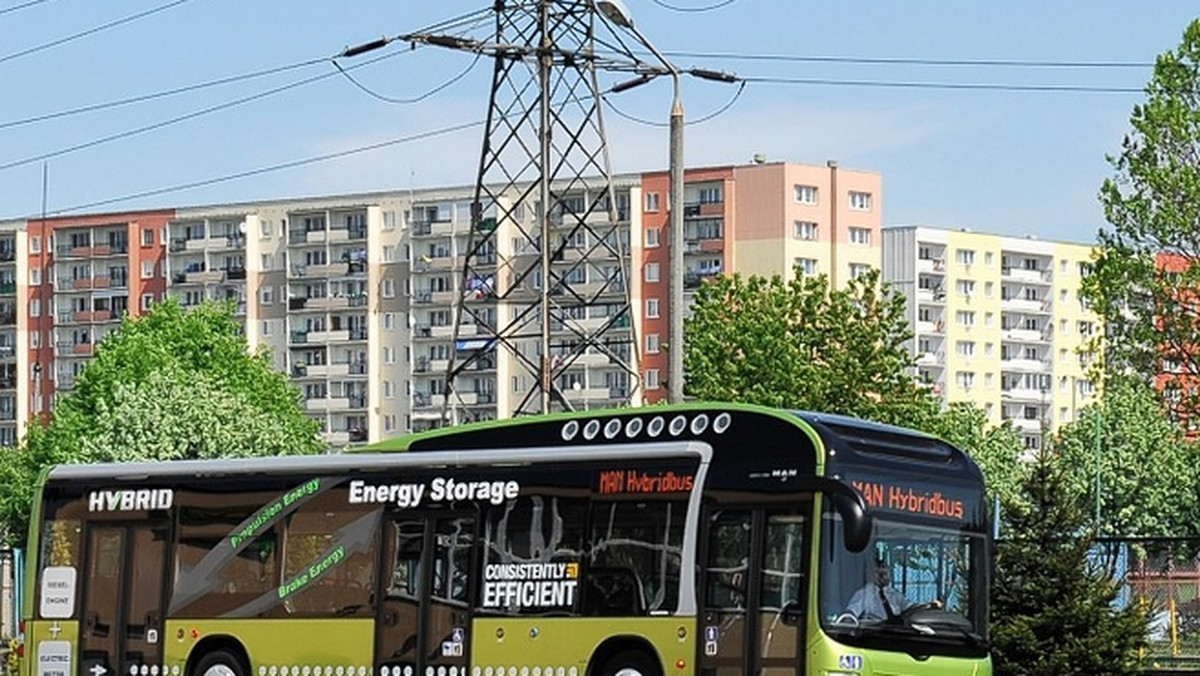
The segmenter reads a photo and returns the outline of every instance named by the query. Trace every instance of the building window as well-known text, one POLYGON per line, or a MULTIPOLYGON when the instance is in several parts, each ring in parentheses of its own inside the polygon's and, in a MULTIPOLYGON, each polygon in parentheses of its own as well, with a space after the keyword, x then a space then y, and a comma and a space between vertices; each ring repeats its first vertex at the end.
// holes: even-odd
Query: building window
POLYGON ((796 221, 794 224, 794 238, 801 240, 812 241, 818 239, 818 224, 810 221, 796 221))
POLYGON ((975 341, 957 341, 956 346, 956 352, 959 356, 970 357, 975 355, 975 341))
POLYGON ((42 269, 34 267, 30 271, 30 284, 34 286, 39 286, 42 282, 42 269))
POLYGON ((41 316, 41 306, 40 299, 32 299, 30 302, 30 309, 29 311, 30 317, 36 318, 41 316))
POLYGON ((646 230, 645 237, 645 246, 648 248, 656 248, 660 246, 661 236, 661 228, 650 228, 646 230))
POLYGON ((810 277, 818 274, 818 264, 817 260, 808 258, 797 258, 794 262, 794 269, 797 270, 798 274, 804 277, 810 277))
POLYGON ((658 283, 660 280, 660 264, 656 262, 646 264, 644 271, 644 278, 646 283, 658 283))
POLYGON ((154 261, 142 261, 141 266, 141 279, 148 279, 153 278, 155 265, 154 261))
POLYGON ((266 220, 262 220, 259 225, 260 235, 260 239, 269 239, 272 235, 272 226, 270 221, 266 220))
POLYGON ((660 386, 659 369, 647 369, 645 376, 645 388, 648 390, 657 390, 660 386))
POLYGON ((849 191, 849 206, 851 210, 870 211, 872 207, 872 194, 867 192, 853 191, 849 191))
POLYGON ((396 261, 396 245, 384 245, 382 248, 382 259, 384 263, 391 263, 396 261))
POLYGON ((716 186, 712 187, 699 188, 699 202, 702 204, 719 203, 723 202, 723 191, 721 186, 716 186))
POLYGON ((961 264, 966 265, 972 265, 975 261, 975 251, 968 249, 956 249, 956 261, 961 264))
POLYGON ((272 335, 271 320, 265 320, 261 322, 261 336, 267 337, 272 335))
POLYGON ((656 298, 651 298, 646 300, 646 317, 650 319, 656 319, 660 317, 660 301, 656 298))
POLYGON ((814 205, 818 204, 818 190, 816 186, 806 185, 795 185, 794 188, 796 202, 801 204, 814 205))
POLYGON ((646 339, 646 354, 658 354, 660 351, 660 338, 659 334, 647 334, 646 339))
POLYGON ((394 231, 396 226, 396 213, 393 211, 383 212, 383 217, 382 230, 386 232, 394 231))
POLYGON ((869 273, 872 269, 870 265, 857 263, 853 263, 849 265, 850 278, 856 279, 869 273))
POLYGON ((645 198, 645 212, 658 212, 660 208, 660 195, 656 192, 647 192, 645 198))
POLYGON ((30 237, 30 253, 37 254, 41 252, 41 237, 35 235, 30 237))
POLYGON ((395 327, 395 313, 384 313, 383 318, 384 330, 392 331, 395 327))
POLYGON ((975 372, 965 371, 958 371, 956 374, 956 381, 959 387, 965 389, 969 389, 974 386, 975 376, 975 372))
POLYGON ((975 312, 971 311, 963 311, 961 310, 956 312, 956 321, 958 325, 968 327, 975 325, 975 312))
POLYGON ((871 230, 867 228, 862 228, 852 227, 849 229, 850 241, 852 244, 865 245, 871 245, 871 230))
POLYGON ((143 294, 141 297, 140 309, 143 311, 149 311, 154 301, 154 294, 143 294))
POLYGON ((959 295, 969 297, 973 296, 975 289, 975 282, 970 280, 960 280, 956 282, 956 288, 959 295))
POLYGON ((154 230, 151 228, 143 228, 141 232, 141 247, 152 247, 154 244, 154 230))
POLYGON ((395 288, 394 279, 388 278, 383 280, 382 290, 381 294, 383 298, 395 298, 395 288))

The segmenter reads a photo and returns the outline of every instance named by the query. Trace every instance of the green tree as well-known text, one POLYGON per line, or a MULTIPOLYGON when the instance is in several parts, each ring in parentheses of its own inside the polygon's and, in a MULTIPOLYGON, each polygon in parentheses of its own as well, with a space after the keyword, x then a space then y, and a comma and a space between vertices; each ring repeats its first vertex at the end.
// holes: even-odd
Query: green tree
POLYGON ((1133 537, 1154 537, 1196 535, 1198 481, 1195 469, 1200 461, 1200 448, 1185 438, 1179 425, 1165 415, 1157 392, 1140 377, 1114 376, 1109 379, 1102 401, 1083 410, 1078 422, 1061 428, 1056 447, 1066 468, 1073 492, 1084 496, 1090 508, 1091 521, 1095 521, 1096 475, 1099 467, 1100 509, 1099 533, 1103 535, 1133 537))
POLYGON ((976 406, 965 403, 951 404, 939 410, 936 406, 939 402, 935 399, 935 408, 922 419, 913 420, 908 425, 943 439, 968 452, 979 465, 985 477, 989 498, 998 498, 1001 505, 1010 503, 1018 494, 1029 471, 1029 465, 1021 459, 1024 452, 1022 437, 1018 430, 1007 422, 1000 425, 991 425, 984 412, 976 406))
POLYGON ((905 300, 880 282, 876 272, 851 280, 844 289, 832 289, 826 277, 765 277, 719 276, 701 286, 696 295, 692 315, 685 323, 687 394, 701 399, 740 402, 844 414, 914 428, 942 438, 968 451, 982 466, 992 491, 1003 496, 1015 493, 1025 467, 1019 462, 1020 439, 1011 426, 989 426, 982 410, 966 404, 946 405, 910 375, 915 365, 905 342, 913 338, 905 317, 905 300))
POLYGON ((720 276, 701 286, 696 295, 692 315, 685 322, 686 347, 685 352, 686 393, 700 399, 732 401, 833 412, 890 422, 911 417, 926 406, 928 391, 905 370, 914 364, 904 342, 912 338, 904 316, 904 298, 880 287, 877 271, 850 281, 844 289, 832 289, 826 276, 807 277, 797 274, 793 279, 732 276, 720 276))
MULTIPOLYGON (((1178 49, 1159 56, 1146 90, 1146 101, 1133 108, 1130 120, 1132 131, 1125 136, 1120 155, 1108 158, 1116 174, 1104 182, 1100 195, 1109 226, 1101 230, 1092 273, 1085 278, 1082 294, 1105 323, 1104 347, 1108 373, 1131 371, 1186 394, 1200 375, 1200 350, 1195 337, 1200 334, 1200 312, 1196 301, 1200 293, 1200 157, 1196 153, 1200 130, 1200 19, 1187 26, 1178 49)), ((1196 396, 1180 396, 1178 405, 1188 412, 1196 410, 1196 396)))
POLYGON ((10 543, 23 541, 35 479, 43 469, 55 464, 277 455, 320 452, 324 447, 319 437, 319 424, 303 413, 300 394, 281 372, 274 369, 267 351, 251 353, 230 304, 207 303, 186 311, 173 298, 156 306, 146 316, 124 319, 120 329, 97 344, 95 356, 77 377, 75 389, 56 403, 52 422, 45 426, 33 424, 18 448, 0 456, 0 522, 10 543))
POLYGON ((1140 674, 1138 652, 1148 633, 1148 615, 1142 606, 1114 607, 1119 588, 1102 567, 1088 559, 1092 541, 1085 535, 1088 518, 1081 505, 1082 496, 1072 486, 1067 469, 1054 452, 1039 452, 1019 498, 1005 505, 1016 536, 997 543, 995 581, 992 587, 992 652, 997 676, 1116 676, 1140 674))

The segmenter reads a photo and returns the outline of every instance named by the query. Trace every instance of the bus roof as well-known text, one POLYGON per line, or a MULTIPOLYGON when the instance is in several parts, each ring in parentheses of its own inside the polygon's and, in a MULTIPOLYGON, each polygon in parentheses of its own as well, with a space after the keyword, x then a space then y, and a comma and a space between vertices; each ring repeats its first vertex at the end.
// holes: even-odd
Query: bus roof
POLYGON ((787 438, 789 447, 773 454, 780 462, 799 462, 802 470, 821 472, 832 454, 844 463, 857 459, 870 463, 881 457, 902 464, 953 468, 982 477, 977 467, 963 451, 935 437, 916 430, 841 415, 807 411, 792 411, 756 405, 719 402, 693 402, 685 404, 550 414, 459 425, 405 436, 356 449, 361 452, 462 450, 535 446, 585 446, 609 443, 640 444, 660 438, 692 439, 711 443, 717 463, 721 464, 722 456, 743 455, 748 448, 763 454, 787 438))
POLYGON ((183 460, 61 465, 55 467, 47 474, 47 482, 113 480, 132 483, 160 481, 170 479, 310 475, 314 473, 340 474, 410 468, 440 467, 503 466, 584 460, 621 461, 635 457, 642 458, 708 457, 712 450, 704 443, 686 440, 664 440, 657 443, 634 447, 628 445, 610 444, 576 449, 527 447, 523 448, 497 448, 488 453, 449 451, 416 454, 394 453, 371 453, 200 460, 183 460))

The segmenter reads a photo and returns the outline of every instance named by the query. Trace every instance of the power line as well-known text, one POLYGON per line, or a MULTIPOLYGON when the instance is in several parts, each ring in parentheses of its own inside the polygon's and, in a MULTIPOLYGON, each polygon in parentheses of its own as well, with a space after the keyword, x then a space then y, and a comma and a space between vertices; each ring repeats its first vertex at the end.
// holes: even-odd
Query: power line
POLYGON ((413 104, 418 103, 440 92, 456 83, 472 71, 481 58, 479 53, 465 69, 445 82, 422 94, 413 98, 403 99, 388 97, 373 91, 354 78, 335 60, 331 62, 345 78, 360 90, 378 100, 392 104, 413 104))
POLYGON ((462 131, 484 125, 484 120, 464 123, 346 150, 277 164, 218 177, 104 199, 47 212, 50 215, 61 215, 130 200, 182 191, 293 168, 346 157, 392 146, 418 141, 462 131))
POLYGON ((690 8, 677 6, 667 3, 662 0, 653 0, 654 4, 673 11, 685 13, 700 13, 717 10, 731 4, 737 0, 723 0, 707 6, 690 8))
POLYGON ((319 58, 239 75, 225 77, 200 83, 128 98, 88 105, 66 110, 0 123, 0 130, 65 117, 143 102, 189 92, 285 72, 322 63, 329 59, 319 58))
MULTIPOLYGON (((337 70, 303 79, 262 92, 198 110, 155 123, 34 156, 0 164, 0 171, 22 166, 52 158, 159 129, 216 112, 238 106, 338 75, 337 70)), ((350 68, 362 67, 407 52, 393 52, 355 65, 350 68)))
MULTIPOLYGON (((714 111, 696 119, 686 120, 685 124, 689 126, 698 125, 709 121, 728 111, 740 98, 748 82, 742 81, 734 95, 729 101, 714 111)), ((606 94, 601 97, 603 101, 614 113, 623 118, 642 125, 662 128, 670 125, 666 122, 660 122, 637 117, 620 110, 612 101, 611 96, 606 94)))
POLYGON ((0 9, 0 15, 2 15, 13 12, 47 2, 48 0, 29 0, 29 1, 6 8, 0 9))
POLYGON ((737 79, 750 83, 827 86, 871 87, 913 89, 968 90, 1022 92, 1106 93, 1142 93, 1145 89, 1134 87, 1112 87, 1061 85, 1023 85, 976 83, 953 83, 825 79, 809 78, 753 77, 740 77, 737 79))
POLYGON ((665 51, 666 55, 674 57, 711 59, 718 60, 775 61, 785 62, 890 65, 951 66, 974 67, 1036 68, 1099 69, 1153 68, 1154 62, 1142 62, 1101 61, 1095 62, 1077 61, 1007 60, 938 59, 897 57, 804 56, 779 54, 745 54, 678 51, 665 51))
POLYGON ((48 49, 112 28, 158 13, 185 3, 191 0, 175 0, 164 5, 103 24, 75 34, 7 55, 0 58, 0 63, 2 63, 48 49))
MULTIPOLYGON (((238 75, 224 77, 195 84, 112 101, 82 106, 75 108, 0 123, 0 130, 86 113, 139 103, 189 92, 281 73, 322 63, 330 59, 322 57, 238 75)), ((434 24, 434 28, 446 25, 457 25, 476 18, 481 14, 487 14, 491 10, 480 10, 475 12, 434 24)), ((343 71, 341 72, 357 86, 376 98, 387 99, 368 90, 343 71)), ((22 7, 49 1, 50 0, 32 0, 27 4, 1 11, 9 11, 22 7)), ((416 100, 421 100, 453 83, 450 82, 416 100)), ((385 38, 381 42, 386 45, 397 38, 385 38)))

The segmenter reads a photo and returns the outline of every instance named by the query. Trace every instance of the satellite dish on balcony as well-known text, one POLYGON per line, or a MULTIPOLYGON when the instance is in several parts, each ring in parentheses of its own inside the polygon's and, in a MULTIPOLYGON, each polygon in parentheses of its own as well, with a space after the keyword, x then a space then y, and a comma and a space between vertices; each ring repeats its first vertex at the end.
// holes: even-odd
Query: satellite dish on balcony
POLYGON ((247 228, 246 223, 244 220, 238 223, 238 230, 240 234, 245 234, 247 228))

